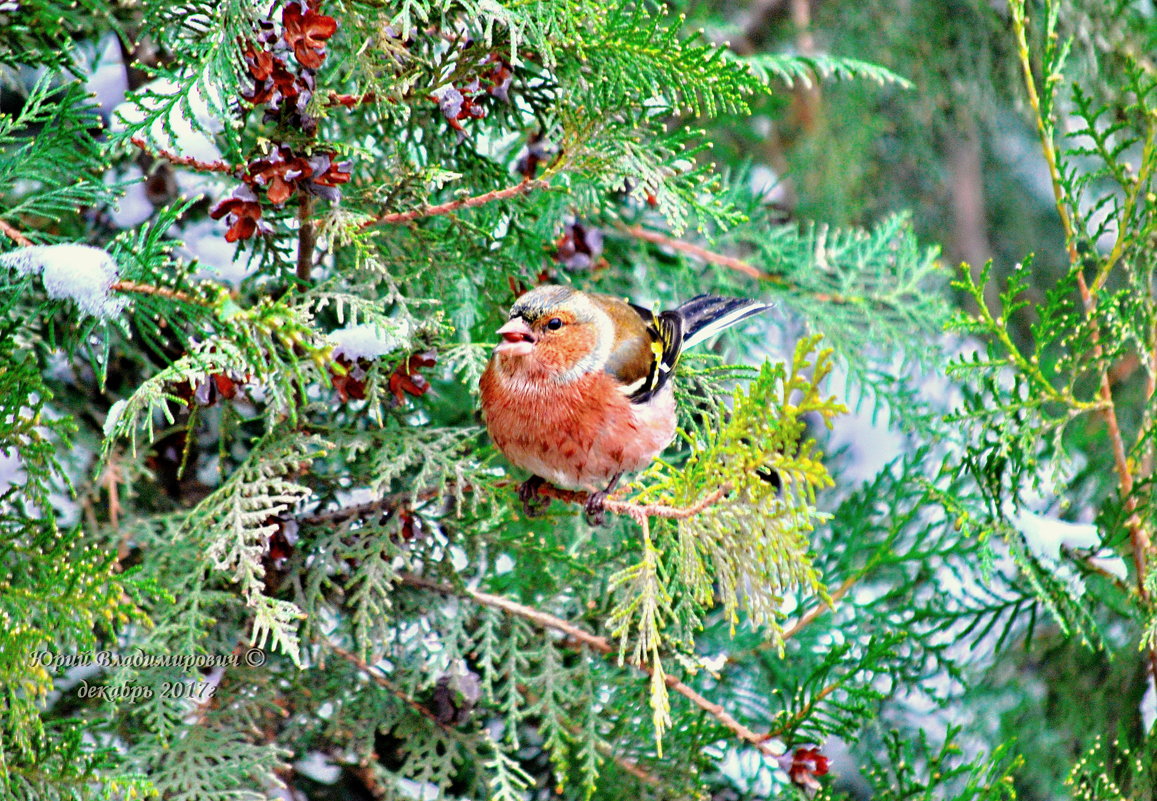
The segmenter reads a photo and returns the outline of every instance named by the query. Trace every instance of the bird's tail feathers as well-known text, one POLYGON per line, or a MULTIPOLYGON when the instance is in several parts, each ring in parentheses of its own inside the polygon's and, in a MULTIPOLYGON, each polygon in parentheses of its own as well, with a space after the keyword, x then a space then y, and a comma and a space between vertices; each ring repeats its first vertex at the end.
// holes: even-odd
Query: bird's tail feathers
POLYGON ((683 322, 682 349, 692 347, 717 333, 750 317, 772 308, 771 305, 749 299, 725 297, 704 294, 691 299, 678 307, 677 311, 683 322))

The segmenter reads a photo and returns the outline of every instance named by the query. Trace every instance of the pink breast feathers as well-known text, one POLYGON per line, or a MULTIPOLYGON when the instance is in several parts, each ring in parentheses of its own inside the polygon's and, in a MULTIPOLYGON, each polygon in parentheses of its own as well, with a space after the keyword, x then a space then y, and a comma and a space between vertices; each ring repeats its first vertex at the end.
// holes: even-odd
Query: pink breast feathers
POLYGON ((601 491, 617 472, 633 473, 647 466, 675 435, 675 409, 673 393, 669 385, 647 404, 632 404, 606 372, 592 372, 566 384, 526 382, 490 369, 481 382, 482 404, 488 429, 495 444, 512 463, 562 488, 601 491))

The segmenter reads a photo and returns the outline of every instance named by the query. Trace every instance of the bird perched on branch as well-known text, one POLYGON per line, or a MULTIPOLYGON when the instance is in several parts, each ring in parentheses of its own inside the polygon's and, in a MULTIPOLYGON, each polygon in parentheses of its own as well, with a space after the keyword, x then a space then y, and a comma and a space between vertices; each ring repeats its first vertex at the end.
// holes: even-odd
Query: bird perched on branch
POLYGON ((601 524, 605 500, 623 475, 644 469, 673 439, 677 422, 671 377, 681 352, 722 330, 771 307, 755 300, 700 295, 669 311, 656 313, 610 295, 587 293, 565 286, 543 285, 520 296, 512 308, 508 320, 497 332, 501 338, 480 381, 482 414, 493 442, 511 463, 533 474, 518 490, 528 517, 541 510, 535 500, 542 485, 549 482, 560 488, 590 491, 585 507, 588 520, 601 524))

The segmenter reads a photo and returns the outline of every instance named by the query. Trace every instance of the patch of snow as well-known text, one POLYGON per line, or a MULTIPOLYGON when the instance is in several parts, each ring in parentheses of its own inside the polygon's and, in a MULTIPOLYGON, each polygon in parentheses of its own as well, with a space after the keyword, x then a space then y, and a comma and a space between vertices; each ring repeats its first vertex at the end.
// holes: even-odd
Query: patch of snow
POLYGON ((206 219, 185 227, 182 232, 184 247, 178 250, 188 258, 198 260, 200 269, 193 275, 195 279, 205 279, 228 283, 236 287, 253 272, 246 260, 235 260, 238 244, 225 241, 224 234, 227 227, 224 222, 206 219))
POLYGON ((304 758, 294 763, 294 770, 321 784, 330 785, 336 783, 341 774, 341 768, 328 759, 325 755, 318 751, 310 751, 304 758))
POLYGON ((140 88, 137 98, 120 103, 114 110, 112 128, 119 131, 128 125, 136 125, 152 120, 144 134, 155 146, 202 161, 216 161, 221 159, 221 153, 210 134, 222 131, 224 126, 221 117, 214 107, 220 106, 202 86, 197 86, 187 92, 188 103, 173 100, 187 89, 168 79, 157 79, 140 88))
POLYGON ((135 227, 152 217, 156 210, 152 203, 149 199, 145 184, 145 176, 139 167, 134 165, 126 171, 123 180, 129 182, 124 195, 110 211, 110 219, 115 226, 122 229, 135 227))
POLYGON ((757 164, 752 168, 749 179, 749 183, 752 193, 764 203, 768 205, 787 205, 788 200, 787 191, 787 185, 777 172, 767 165, 757 164))
POLYGON ((119 314, 127 304, 127 298, 114 296, 110 290, 118 278, 118 266, 109 254, 100 248, 78 244, 60 244, 45 246, 32 246, 18 249, 0 257, 0 264, 15 268, 25 274, 39 275, 49 297, 72 300, 86 314, 105 319, 119 314))
POLYGON ((100 50, 94 56, 90 74, 85 84, 86 89, 96 98, 103 115, 108 115, 116 106, 124 101, 128 86, 121 50, 117 38, 113 33, 103 38, 98 46, 100 50))
POLYGON ((1157 721, 1157 684, 1154 683, 1154 678, 1150 676, 1148 682, 1148 688, 1146 693, 1141 702, 1141 714, 1145 732, 1152 732, 1157 721))
POLYGON ((1029 548, 1035 553, 1055 560, 1060 558, 1062 547, 1079 548, 1090 548, 1098 546, 1102 541, 1095 525, 1089 524, 1073 523, 1021 510, 1012 515, 1012 522, 1024 536, 1029 548))
MULTIPOLYGON (((396 350, 401 345, 399 337, 386 332, 379 326, 369 323, 345 327, 329 334, 328 339, 334 346, 334 357, 343 356, 352 361, 360 358, 373 359, 396 350)), ((408 332, 404 324, 398 326, 398 334, 404 338, 408 332)))
POLYGON ((6 453, 0 449, 0 493, 12 486, 17 486, 25 484, 27 480, 27 476, 24 470, 22 462, 16 449, 12 448, 10 452, 6 453))
POLYGON ((102 432, 107 439, 111 435, 120 419, 127 405, 127 400, 121 399, 112 404, 108 411, 102 428, 102 432))

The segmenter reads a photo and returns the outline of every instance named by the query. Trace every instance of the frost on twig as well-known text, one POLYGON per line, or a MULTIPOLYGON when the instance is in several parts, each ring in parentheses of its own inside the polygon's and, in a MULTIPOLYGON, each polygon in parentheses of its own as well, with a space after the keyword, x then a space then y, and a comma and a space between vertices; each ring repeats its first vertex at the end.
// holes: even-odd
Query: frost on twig
POLYGON ((48 296, 57 299, 70 299, 85 313, 105 320, 119 314, 127 304, 127 299, 113 295, 113 285, 118 281, 118 266, 112 257, 102 249, 86 245, 70 244, 22 247, 0 257, 0 264, 17 270, 24 275, 39 275, 48 296))

